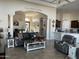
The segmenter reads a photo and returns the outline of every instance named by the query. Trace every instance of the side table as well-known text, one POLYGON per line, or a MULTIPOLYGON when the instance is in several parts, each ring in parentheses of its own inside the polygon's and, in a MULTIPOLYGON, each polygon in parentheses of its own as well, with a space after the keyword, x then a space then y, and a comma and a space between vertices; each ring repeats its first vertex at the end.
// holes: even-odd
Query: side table
POLYGON ((69 45, 69 52, 68 56, 72 59, 76 59, 76 48, 78 47, 74 47, 71 45, 69 45))
POLYGON ((15 39, 11 38, 7 40, 7 44, 8 48, 13 47, 14 47, 14 40, 15 39))

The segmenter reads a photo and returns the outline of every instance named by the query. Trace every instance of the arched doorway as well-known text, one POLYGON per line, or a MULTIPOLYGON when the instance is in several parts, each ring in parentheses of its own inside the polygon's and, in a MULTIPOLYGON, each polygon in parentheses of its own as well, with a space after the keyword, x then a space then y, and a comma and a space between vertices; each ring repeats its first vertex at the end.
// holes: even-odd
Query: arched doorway
POLYGON ((27 32, 38 32, 42 35, 46 37, 47 33, 47 15, 44 14, 39 12, 33 11, 23 11, 25 12, 21 11, 16 11, 14 16, 13 19, 13 29, 17 29, 24 30, 27 32))

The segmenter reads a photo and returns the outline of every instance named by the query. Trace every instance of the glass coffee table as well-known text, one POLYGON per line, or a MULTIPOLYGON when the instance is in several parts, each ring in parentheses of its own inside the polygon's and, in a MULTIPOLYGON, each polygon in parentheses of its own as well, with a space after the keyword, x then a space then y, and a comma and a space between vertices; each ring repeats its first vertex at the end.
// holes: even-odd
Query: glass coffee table
POLYGON ((24 42, 24 48, 28 51, 30 51, 40 49, 45 48, 45 41, 39 42, 38 41, 36 42, 28 43, 24 42))

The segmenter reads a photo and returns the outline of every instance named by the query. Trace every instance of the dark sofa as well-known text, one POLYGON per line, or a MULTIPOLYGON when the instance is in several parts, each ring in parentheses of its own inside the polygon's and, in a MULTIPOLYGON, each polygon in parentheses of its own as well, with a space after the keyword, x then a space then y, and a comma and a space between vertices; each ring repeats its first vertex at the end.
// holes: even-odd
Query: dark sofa
POLYGON ((64 35, 61 41, 57 40, 54 40, 54 48, 59 51, 65 54, 68 54, 69 50, 69 45, 71 45, 75 46, 76 38, 74 36, 70 35, 64 35))
POLYGON ((36 34, 36 32, 25 32, 27 33, 23 33, 23 40, 26 41, 28 42, 26 43, 30 43, 34 41, 36 34))
POLYGON ((19 34, 17 38, 15 36, 15 46, 24 46, 24 42, 30 43, 34 41, 36 34, 36 32, 25 32, 27 33, 22 33, 19 37, 19 34))

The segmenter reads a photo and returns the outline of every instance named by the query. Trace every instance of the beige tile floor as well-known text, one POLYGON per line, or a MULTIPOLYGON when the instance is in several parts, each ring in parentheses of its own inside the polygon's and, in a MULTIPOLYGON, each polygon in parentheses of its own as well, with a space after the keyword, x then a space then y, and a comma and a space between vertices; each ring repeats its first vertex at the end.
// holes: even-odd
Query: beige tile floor
POLYGON ((47 41, 46 48, 44 49, 42 49, 34 51, 27 52, 23 49, 25 48, 10 48, 6 50, 6 54, 7 58, 5 59, 65 59, 66 56, 63 54, 55 50, 53 46, 53 41, 47 41))

